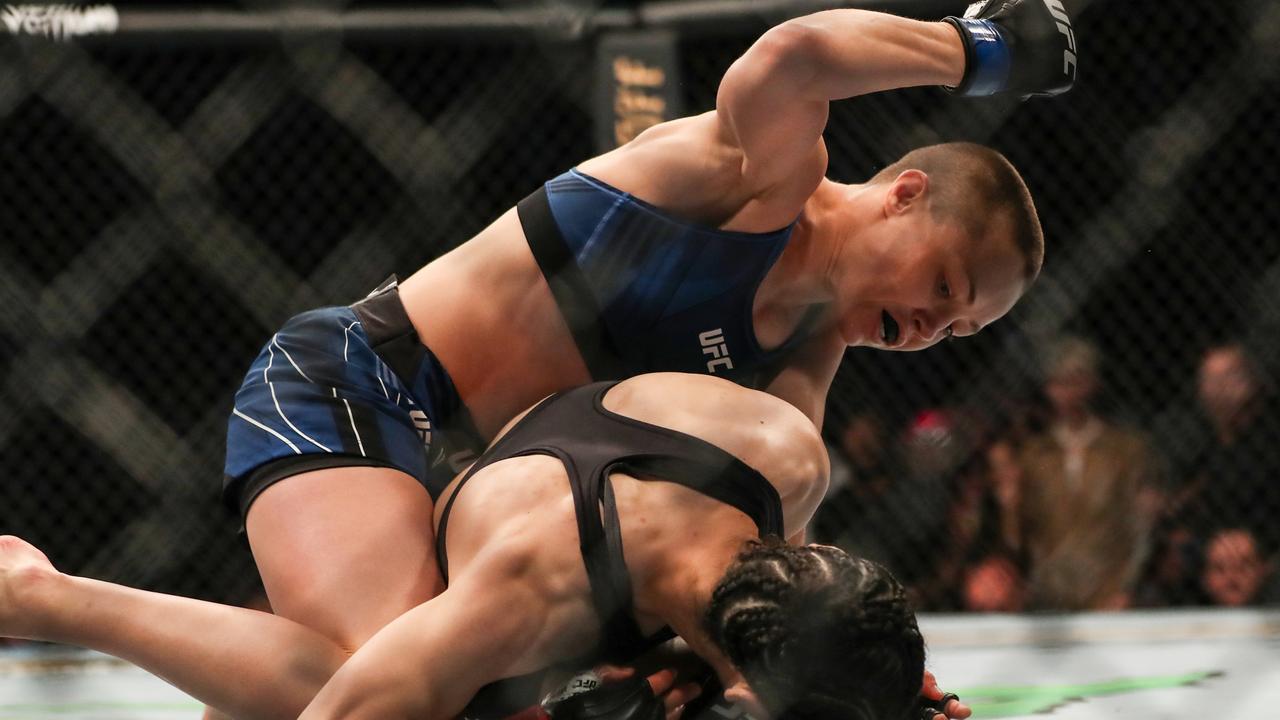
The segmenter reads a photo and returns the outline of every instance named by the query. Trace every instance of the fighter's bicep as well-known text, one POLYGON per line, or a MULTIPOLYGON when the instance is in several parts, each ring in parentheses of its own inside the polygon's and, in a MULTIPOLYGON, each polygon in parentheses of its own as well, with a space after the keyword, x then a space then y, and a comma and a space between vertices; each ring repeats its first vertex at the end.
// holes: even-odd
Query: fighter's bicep
POLYGON ((803 66, 793 61, 797 54, 791 49, 799 40, 776 28, 763 37, 726 72, 717 92, 716 115, 722 141, 740 151, 743 178, 760 191, 765 191, 792 178, 817 158, 821 158, 824 170, 826 153, 822 138, 829 114, 829 101, 804 92, 803 66))

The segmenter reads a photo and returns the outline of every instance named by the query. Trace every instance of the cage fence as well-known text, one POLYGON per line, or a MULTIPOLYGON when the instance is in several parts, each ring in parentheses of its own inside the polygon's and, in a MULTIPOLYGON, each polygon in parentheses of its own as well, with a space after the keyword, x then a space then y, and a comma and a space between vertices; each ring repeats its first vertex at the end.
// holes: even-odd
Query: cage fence
MULTIPOLYGON (((34 541, 64 570, 159 590, 236 603, 254 591, 257 577, 235 520, 218 504, 225 424, 235 389, 258 347, 283 320, 306 308, 354 301, 394 271, 403 276, 470 237, 542 182, 597 152, 618 120, 600 94, 601 47, 658 32, 672 78, 664 106, 692 114, 712 109, 719 77, 770 23, 820 7, 802 3, 519 4, 378 6, 357 2, 304 12, 263 3, 82 8, 74 23, 45 7, 0 5, 0 276, 0 518, 0 531, 34 541)), ((1021 170, 1036 199, 1049 247, 1041 279, 1007 318, 976 336, 911 355, 850 350, 832 389, 825 428, 833 460, 833 485, 810 534, 886 563, 911 586, 922 609, 1061 609, 1227 602, 1210 579, 1224 568, 1257 580, 1245 602, 1274 601, 1280 484, 1279 418, 1273 400, 1280 287, 1280 133, 1280 8, 1263 0, 1208 3, 1133 0, 1075 5, 1082 78, 1073 93, 1055 100, 959 100, 934 87, 836 102, 827 131, 832 179, 858 183, 915 146, 965 139, 999 148, 1021 170)), ((963 10, 963 3, 902 1, 863 5, 933 19, 963 10)))

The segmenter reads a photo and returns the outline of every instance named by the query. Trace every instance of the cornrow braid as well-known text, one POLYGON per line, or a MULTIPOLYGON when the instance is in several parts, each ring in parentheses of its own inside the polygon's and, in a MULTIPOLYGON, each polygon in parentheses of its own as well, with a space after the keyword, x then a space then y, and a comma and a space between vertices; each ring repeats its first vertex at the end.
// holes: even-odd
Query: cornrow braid
POLYGON ((907 716, 918 695, 924 664, 924 644, 902 586, 883 567, 827 546, 793 547, 777 538, 748 542, 716 586, 706 616, 707 629, 774 717, 801 720, 894 720, 907 716))

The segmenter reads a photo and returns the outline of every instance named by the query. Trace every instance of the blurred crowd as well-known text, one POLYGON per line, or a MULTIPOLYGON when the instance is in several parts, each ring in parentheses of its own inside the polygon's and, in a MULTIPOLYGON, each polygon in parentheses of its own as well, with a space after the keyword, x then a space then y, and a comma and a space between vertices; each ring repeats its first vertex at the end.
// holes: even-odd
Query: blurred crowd
POLYGON ((1137 607, 1266 605, 1280 603, 1280 525, 1272 519, 1280 510, 1280 408, 1268 379, 1243 343, 1228 342, 1205 348, 1198 364, 1194 398, 1144 429, 1124 421, 1124 408, 1109 407, 1099 346, 1081 337, 1060 337, 1042 349, 1038 392, 1032 397, 1011 397, 997 410, 929 409, 894 427, 873 411, 828 417, 827 434, 832 463, 832 484, 811 532, 816 541, 831 543, 886 564, 910 586, 919 610, 998 612, 1110 610, 1137 607))

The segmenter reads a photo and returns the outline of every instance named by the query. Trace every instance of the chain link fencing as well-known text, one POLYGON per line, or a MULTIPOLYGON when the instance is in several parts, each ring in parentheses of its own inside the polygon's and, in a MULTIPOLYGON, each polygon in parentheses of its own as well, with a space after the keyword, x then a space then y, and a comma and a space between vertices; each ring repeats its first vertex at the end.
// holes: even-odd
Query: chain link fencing
MULTIPOLYGON (((68 42, 0 34, 0 302, 0 530, 34 541, 63 570, 169 592, 236 603, 253 594, 258 580, 236 522, 218 504, 226 417, 244 370, 270 332, 301 309, 356 300, 393 271, 403 276, 474 234, 539 184, 596 152, 592 73, 597 35, 589 20, 618 10, 563 6, 577 37, 550 37, 544 32, 436 32, 428 43, 409 36, 284 31, 265 41, 222 40, 127 42, 99 38, 68 42)), ((1276 362, 1280 260, 1279 7, 1261 0, 1204 3, 1132 0, 1075 7, 1082 77, 1072 94, 1052 101, 962 100, 925 87, 835 103, 827 133, 833 179, 860 182, 911 148, 938 141, 971 140, 997 147, 1021 169, 1037 201, 1049 246, 1040 281, 1006 319, 977 336, 911 355, 850 350, 831 393, 825 431, 832 451, 835 481, 811 534, 886 562, 908 582, 922 609, 1062 609, 1271 600, 1280 534, 1269 520, 1280 508, 1280 427, 1269 396, 1276 362)), ((744 5, 729 30, 677 32, 681 103, 687 113, 710 109, 723 71, 768 24, 744 5)), ((897 9, 935 17, 964 9, 962 3, 899 3, 897 9)), ((229 14, 272 9, 224 3, 229 14)))

